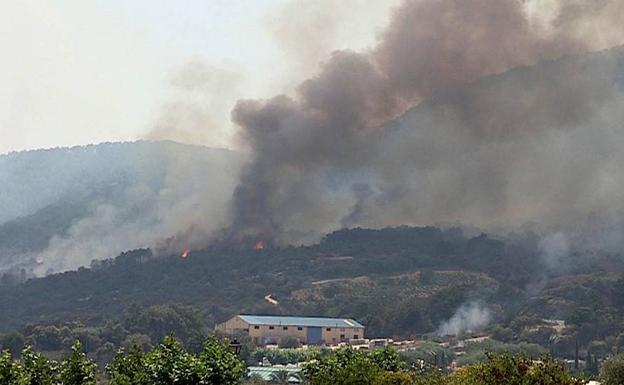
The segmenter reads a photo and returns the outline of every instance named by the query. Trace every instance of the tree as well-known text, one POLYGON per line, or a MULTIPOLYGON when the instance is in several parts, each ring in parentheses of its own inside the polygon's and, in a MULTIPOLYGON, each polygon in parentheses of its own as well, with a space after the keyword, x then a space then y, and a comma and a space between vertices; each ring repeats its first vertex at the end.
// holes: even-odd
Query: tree
POLYGON ((240 383, 245 370, 244 364, 234 353, 229 350, 229 344, 227 340, 220 342, 214 337, 210 337, 204 344, 202 352, 198 355, 198 366, 201 371, 201 377, 202 383, 214 385, 232 385, 240 383))
POLYGON ((488 385, 497 385, 501 384, 514 385, 583 385, 584 381, 574 378, 566 372, 565 367, 562 363, 553 361, 546 357, 539 360, 535 360, 529 357, 522 355, 513 356, 508 354, 499 354, 487 353, 488 361, 484 363, 473 365, 460 370, 457 374, 453 376, 453 384, 488 385))
POLYGON ((0 384, 7 385, 18 385, 20 377, 20 367, 13 360, 10 351, 3 351, 0 355, 0 384))
POLYGON ((363 353, 350 348, 342 348, 328 358, 322 359, 308 363, 304 368, 304 373, 309 380, 310 385, 373 385, 376 379, 382 374, 382 370, 371 360, 363 353))
POLYGON ((413 385, 451 385, 451 378, 442 371, 436 368, 430 368, 422 371, 415 377, 413 381, 413 385))
POLYGON ((70 356, 62 361, 59 367, 58 381, 60 385, 97 385, 97 365, 91 360, 90 360, 82 350, 82 344, 77 340, 72 347, 70 356))
POLYGON ((414 384, 412 376, 406 372, 394 372, 386 371, 375 381, 375 385, 410 385, 414 384))
POLYGON ((106 342, 95 351, 96 360, 100 364, 104 365, 110 361, 114 357, 116 352, 115 347, 111 342, 106 342))
POLYGON ((512 329, 503 327, 498 325, 496 325, 490 329, 490 335, 493 339, 504 342, 508 342, 512 341, 514 337, 514 333, 512 329))
POLYGON ((619 385, 624 384, 624 354, 619 354, 608 359, 603 365, 600 374, 600 378, 603 385, 619 385))
POLYGON ((39 353, 33 351, 31 347, 28 346, 22 350, 21 356, 22 376, 20 384, 23 385, 55 385, 56 383, 55 377, 58 367, 57 363, 48 359, 39 353))
POLYGON ((304 373, 311 385, 357 385, 396 384, 404 384, 406 380, 406 375, 393 375, 389 373, 401 373, 406 365, 394 349, 388 348, 368 354, 348 347, 340 349, 333 355, 310 362, 304 368, 304 373))
POLYGON ((122 346, 127 348, 131 348, 136 345, 144 351, 151 350, 153 347, 151 338, 147 335, 143 334, 131 334, 122 342, 122 346))
POLYGON ((375 364, 380 368, 385 371, 396 372, 402 370, 406 368, 406 364, 403 360, 399 354, 397 350, 389 347, 385 347, 384 349, 378 350, 373 351, 370 355, 370 357, 375 364))
POLYGON ((230 351, 227 342, 220 342, 214 338, 208 339, 204 344, 202 352, 196 356, 183 349, 180 342, 170 335, 159 346, 147 353, 143 353, 136 344, 127 354, 124 349, 120 349, 111 362, 105 369, 111 385, 162 385, 175 384, 186 385, 207 384, 214 385, 239 384, 244 372, 244 367, 242 362, 235 354, 230 351))
POLYGON ((152 385, 167 385, 171 384, 192 385, 200 383, 197 371, 198 367, 195 357, 184 350, 179 342, 172 336, 168 336, 154 349, 145 355, 143 366, 145 373, 146 383, 152 385))
POLYGON ((17 332, 13 332, 0 336, 0 349, 9 349, 13 356, 17 356, 20 352, 24 346, 25 340, 23 335, 17 332))
POLYGON ((143 384, 146 377, 144 362, 144 355, 139 346, 134 345, 127 354, 125 352, 123 348, 119 350, 112 360, 111 363, 106 366, 106 373, 110 381, 110 385, 138 385, 143 384))

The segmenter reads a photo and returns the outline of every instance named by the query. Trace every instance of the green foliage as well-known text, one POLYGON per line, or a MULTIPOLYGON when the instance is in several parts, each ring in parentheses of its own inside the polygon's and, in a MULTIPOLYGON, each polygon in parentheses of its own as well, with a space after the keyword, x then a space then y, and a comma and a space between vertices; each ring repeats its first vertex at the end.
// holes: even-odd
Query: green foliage
MULTIPOLYGON (((186 342, 198 337, 201 341, 206 328, 201 310, 195 307, 181 305, 171 304, 169 305, 160 305, 144 308, 134 305, 127 310, 124 318, 123 327, 134 333, 148 335, 154 341, 161 341, 170 334, 174 334, 181 340, 186 342)), ((121 338, 128 334, 121 330, 117 332, 121 338)))
POLYGON ((60 385, 97 385, 97 374, 98 372, 96 363, 89 359, 82 350, 82 346, 80 342, 76 342, 71 349, 71 355, 62 361, 59 367, 58 380, 60 385))
POLYGON ((463 366, 488 361, 488 352, 504 354, 503 353, 519 355, 520 354, 536 359, 548 353, 546 349, 536 344, 518 343, 520 344, 508 344, 488 339, 482 342, 476 343, 466 343, 466 354, 458 358, 457 361, 458 365, 463 366))
POLYGON ((18 385, 20 377, 20 369, 19 365, 12 360, 11 353, 8 351, 3 351, 0 356, 0 384, 7 385, 18 385))
POLYGON ((146 375, 144 365, 144 355, 140 348, 136 345, 134 345, 127 354, 123 348, 118 351, 109 365, 106 366, 106 373, 110 380, 110 385, 142 385, 146 380, 146 375))
POLYGON ((393 372, 397 372, 405 369, 407 366, 396 349, 387 347, 383 349, 375 350, 369 354, 369 358, 380 368, 385 371, 393 372))
POLYGON ((56 384, 55 379, 58 368, 57 363, 48 359, 39 353, 33 351, 29 345, 21 352, 21 360, 22 374, 21 385, 52 385, 56 384))
POLYGON ((487 354, 487 361, 485 362, 463 368, 453 374, 445 374, 440 370, 429 370, 419 373, 409 373, 404 371, 392 372, 384 372, 374 380, 372 384, 427 385, 564 385, 580 385, 585 382, 574 378, 566 372, 563 364, 546 358, 535 360, 524 355, 496 354, 487 354))
POLYGON ((202 370, 200 378, 201 384, 222 385, 235 384, 239 383, 245 370, 244 366, 240 359, 233 353, 229 349, 228 345, 219 342, 213 337, 205 342, 202 352, 198 355, 198 365, 202 370))
POLYGON ((93 384, 93 382, 63 382, 64 378, 60 377, 58 371, 58 364, 33 351, 31 347, 25 347, 21 353, 21 362, 13 361, 9 351, 4 351, 0 357, 0 384, 5 385, 51 385, 82 384, 86 385, 93 384))
POLYGON ((504 342, 510 342, 514 339, 514 334, 513 330, 509 328, 505 328, 498 325, 496 325, 490 329, 490 336, 495 340, 501 341, 504 342))
POLYGON ((416 366, 418 367, 423 362, 433 366, 443 367, 449 365, 454 358, 454 353, 452 349, 440 345, 429 341, 426 341, 421 343, 416 347, 409 350, 400 352, 402 359, 406 361, 408 365, 416 366))
POLYGON ((25 342, 24 336, 20 333, 16 332, 11 332, 0 336, 0 350, 8 349, 14 356, 18 355, 24 346, 25 342))
POLYGON ((406 384, 406 376, 389 374, 402 369, 405 365, 396 352, 386 349, 376 354, 367 354, 348 347, 340 349, 328 357, 308 363, 303 370, 311 385, 349 385, 406 384))
MULTIPOLYGON (((466 299, 467 293, 479 292, 492 310, 493 319, 502 323, 491 328, 492 338, 505 342, 504 351, 544 354, 546 350, 561 358, 574 359, 576 340, 583 357, 589 349, 593 362, 600 362, 609 355, 624 351, 624 259, 598 253, 590 258, 575 254, 570 255, 569 269, 550 280, 544 292, 533 295, 526 291, 539 272, 533 245, 507 240, 503 242, 487 236, 466 237, 457 229, 446 230, 430 227, 402 227, 376 230, 359 229, 343 230, 327 235, 319 244, 304 247, 268 248, 261 252, 217 244, 205 250, 195 250, 184 260, 177 255, 155 259, 150 250, 133 250, 112 259, 94 263, 91 268, 34 279, 0 289, 0 332, 5 333, 19 327, 19 332, 0 335, 0 349, 10 349, 15 358, 25 343, 52 356, 68 351, 75 340, 80 340, 85 352, 101 365, 109 361, 116 350, 138 344, 146 352, 173 332, 187 351, 196 354, 202 351, 202 342, 216 323, 240 312, 283 313, 355 318, 365 324, 369 336, 416 336, 435 331, 441 322, 447 320, 466 299), (562 331, 541 321, 558 312, 574 323, 562 331), (268 291, 280 299, 280 310, 262 300, 268 291), (541 349, 520 343, 539 343, 541 349)), ((453 357, 452 351, 437 351, 433 354, 422 351, 407 360, 421 359, 439 366, 447 366, 453 357)), ((486 361, 485 350, 502 351, 496 346, 471 348, 460 364, 486 361)), ((303 362, 313 357, 296 353, 274 357, 266 353, 271 363, 303 362)), ((244 345, 242 355, 250 361, 251 342, 244 345)), ((295 346, 294 340, 285 339, 280 346, 295 346)), ((253 353, 253 360, 260 361, 263 355, 253 353)))
POLYGON ((404 372, 396 372, 386 371, 381 374, 374 382, 375 385, 412 385, 414 382, 413 377, 410 373, 404 372))
POLYGON ((449 385, 451 382, 451 377, 447 375, 442 371, 437 369, 433 369, 435 370, 430 370, 420 373, 414 378, 413 385, 449 385))
POLYGON ((376 365, 361 352, 346 348, 339 351, 327 359, 310 363, 305 367, 304 372, 309 379, 310 385, 372 385, 382 373, 381 369, 376 365))
POLYGON ((278 364, 282 365, 289 364, 294 364, 322 358, 327 356, 331 353, 331 349, 325 348, 309 347, 305 349, 276 349, 258 348, 253 351, 251 357, 251 362, 255 364, 262 361, 265 356, 272 364, 278 364))
POLYGON ((498 385, 502 384, 511 385, 582 385, 584 381, 574 378, 567 373, 563 364, 552 360, 546 357, 539 360, 535 360, 531 358, 521 355, 515 356, 508 354, 500 354, 489 353, 487 362, 478 364, 461 369, 458 373, 452 376, 451 384, 464 385, 498 385))
POLYGON ((619 354, 608 359, 603 365, 600 374, 600 379, 603 385, 619 385, 624 384, 624 354, 619 354))
POLYGON ((213 338, 209 339, 204 343, 203 350, 197 356, 185 351, 175 338, 168 335, 161 344, 151 351, 145 354, 135 345, 128 354, 122 349, 117 354, 106 370, 111 385, 163 385, 170 384, 193 385, 197 384, 216 385, 239 384, 245 369, 243 364, 237 356, 229 350, 228 345, 220 342, 213 338))
MULTIPOLYGON (((392 348, 368 353, 345 347, 332 354, 310 362, 304 368, 304 376, 299 379, 311 385, 580 385, 585 383, 567 373, 563 364, 546 358, 536 360, 523 355, 497 354, 488 354, 486 362, 466 367, 450 374, 432 368, 422 371, 405 370, 405 364, 392 348)), ((264 383, 260 378, 251 378, 243 382, 244 367, 239 358, 231 352, 227 341, 221 342, 214 338, 207 340, 199 354, 193 354, 183 349, 180 343, 172 337, 167 337, 155 348, 146 353, 136 346, 126 352, 122 348, 106 368, 106 385, 234 385, 238 384, 257 385, 264 383)), ((95 364, 82 352, 79 341, 72 348, 72 353, 59 364, 46 358, 28 347, 22 351, 22 359, 16 362, 7 350, 0 356, 0 385, 97 385, 95 364)), ((608 361, 604 366, 601 379, 604 385, 621 385, 624 374, 624 357, 618 356, 608 361)), ((275 373, 270 383, 286 384, 297 375, 283 371, 275 373)))
MULTIPOLYGON (((517 256, 502 242, 485 236, 466 238, 458 230, 443 230, 431 227, 402 227, 377 230, 356 229, 339 231, 328 235, 321 243, 312 246, 265 250, 260 253, 226 245, 216 245, 206 250, 196 250, 185 260, 176 255, 155 259, 150 250, 133 250, 112 259, 94 263, 91 268, 29 280, 0 292, 0 325, 7 329, 35 321, 67 319, 67 314, 78 320, 92 319, 115 320, 135 303, 139 311, 130 311, 121 322, 123 328, 116 330, 108 326, 98 337, 120 348, 125 333, 148 335, 155 343, 173 331, 187 346, 190 339, 201 340, 206 329, 238 312, 275 311, 273 307, 265 308, 259 299, 269 291, 281 298, 280 304, 290 313, 356 317, 365 322, 372 335, 396 335, 421 334, 435 330, 441 320, 448 318, 462 302, 467 291, 490 285, 494 287, 501 275, 507 283, 509 274, 526 275, 531 267, 531 256, 517 256), (295 301, 291 294, 301 290, 312 289, 309 282, 363 276, 371 277, 371 284, 361 290, 347 280, 340 285, 328 284, 318 285, 318 292, 337 295, 295 301), (195 305, 190 309, 153 306, 146 311, 145 305, 180 303, 195 305), (248 282, 244 289, 239 283, 248 282)), ((41 330, 35 347, 52 351, 64 348, 64 335, 57 330, 41 330)), ((81 340, 86 351, 91 352, 98 349, 81 340)), ((500 298, 507 302, 508 295, 500 298)))
POLYGON ((21 360, 18 362, 13 360, 8 351, 3 352, 0 358, 0 384, 5 385, 97 385, 97 365, 86 356, 82 351, 80 342, 76 342, 73 346, 71 355, 63 360, 60 365, 53 361, 49 360, 40 354, 33 351, 31 347, 24 348, 21 354, 21 360))

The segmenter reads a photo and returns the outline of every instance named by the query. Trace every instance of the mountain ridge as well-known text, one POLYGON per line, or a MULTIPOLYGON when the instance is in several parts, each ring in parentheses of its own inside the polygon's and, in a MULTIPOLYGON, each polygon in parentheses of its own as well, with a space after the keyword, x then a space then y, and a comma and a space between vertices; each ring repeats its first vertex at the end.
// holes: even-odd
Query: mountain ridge
MULTIPOLYGON (((203 205, 200 194, 207 194, 215 200, 214 204, 224 204, 235 185, 237 173, 242 164, 242 156, 234 151, 168 142, 139 142, 112 143, 56 149, 34 150, 0 156, 0 180, 7 187, 0 201, 0 240, 0 271, 10 269, 37 269, 41 263, 32 263, 47 256, 41 255, 57 241, 63 249, 47 258, 63 258, 58 254, 72 253, 71 237, 75 237, 76 247, 80 247, 79 225, 99 226, 101 232, 111 232, 125 219, 139 221, 144 217, 146 228, 153 228, 158 220, 150 211, 160 211, 164 221, 169 220, 167 204, 174 205, 191 195, 192 204, 203 205), (196 180, 203 172, 209 179, 213 174, 216 182, 213 188, 206 183, 196 180), (194 185, 198 191, 194 196, 186 191, 194 185), (188 177, 184 186, 175 184, 188 177), (12 207, 14 201, 20 201, 20 207, 12 207), (29 245, 29 235, 33 238, 29 245)), ((112 249, 116 240, 111 238, 111 249, 100 248, 105 255, 92 254, 79 263, 86 266, 93 259, 110 257, 124 250, 137 247, 119 237, 118 249, 112 249)), ((65 268, 62 264, 53 264, 43 269, 38 274, 65 268)), ((69 261, 68 267, 77 268, 76 263, 69 261)), ((176 212, 174 207, 169 215, 173 217, 176 212)), ((206 198, 205 206, 210 205, 206 198)))

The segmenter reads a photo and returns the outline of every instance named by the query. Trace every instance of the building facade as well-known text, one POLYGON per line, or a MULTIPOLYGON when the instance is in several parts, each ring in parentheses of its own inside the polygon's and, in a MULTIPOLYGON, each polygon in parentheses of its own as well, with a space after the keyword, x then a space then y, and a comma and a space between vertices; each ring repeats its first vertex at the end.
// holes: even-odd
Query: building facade
POLYGON ((309 317, 271 316, 238 315, 225 322, 217 325, 215 329, 229 335, 234 335, 247 332, 254 342, 258 344, 274 344, 285 338, 295 338, 304 344, 317 345, 332 345, 364 337, 364 326, 352 319, 309 317))

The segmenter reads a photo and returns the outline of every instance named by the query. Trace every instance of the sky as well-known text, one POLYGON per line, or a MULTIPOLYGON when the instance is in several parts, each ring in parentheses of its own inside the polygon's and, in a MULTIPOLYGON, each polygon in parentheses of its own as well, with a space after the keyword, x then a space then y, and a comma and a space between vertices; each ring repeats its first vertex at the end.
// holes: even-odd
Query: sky
POLYGON ((291 93, 295 85, 312 74, 323 60, 335 49, 364 49, 375 42, 378 31, 383 27, 396 0, 369 2, 362 0, 329 1, 275 0, 152 0, 148 2, 135 0, 3 0, 0 5, 0 46, 3 50, 0 71, 0 153, 30 149, 143 139, 169 139, 218 147, 232 147, 235 128, 230 120, 230 109, 239 98, 263 98, 279 93, 291 93))

